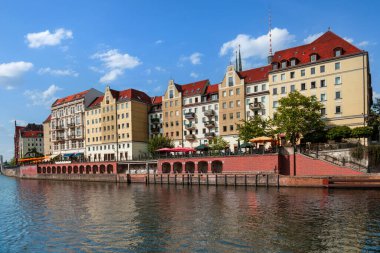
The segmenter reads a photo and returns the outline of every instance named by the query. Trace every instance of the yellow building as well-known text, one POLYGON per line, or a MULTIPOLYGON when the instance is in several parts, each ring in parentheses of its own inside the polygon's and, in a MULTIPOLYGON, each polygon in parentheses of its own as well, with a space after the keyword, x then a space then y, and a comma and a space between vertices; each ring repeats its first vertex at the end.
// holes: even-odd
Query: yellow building
POLYGON ((325 105, 321 112, 326 119, 328 125, 344 125, 353 127, 366 125, 366 119, 372 100, 372 92, 370 74, 368 60, 368 53, 359 49, 330 31, 328 31, 316 40, 308 44, 276 52, 270 59, 270 63, 272 67, 269 73, 270 99, 270 117, 276 110, 279 99, 296 90, 307 96, 314 96, 325 105))
POLYGON ((141 154, 147 152, 148 130, 148 114, 150 107, 151 99, 143 92, 134 89, 130 89, 121 91, 112 90, 107 85, 104 95, 97 98, 90 104, 86 110, 85 116, 86 150, 86 156, 90 161, 111 160, 123 160, 136 158, 141 154))

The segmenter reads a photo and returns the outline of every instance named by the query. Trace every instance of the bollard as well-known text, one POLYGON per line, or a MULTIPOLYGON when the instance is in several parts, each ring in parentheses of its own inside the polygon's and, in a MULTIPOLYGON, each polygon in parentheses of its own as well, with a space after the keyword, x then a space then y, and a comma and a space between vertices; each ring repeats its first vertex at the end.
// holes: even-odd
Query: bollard
POLYGON ((247 175, 245 173, 244 178, 244 182, 246 188, 247 186, 247 175))
POLYGON ((154 184, 156 184, 156 174, 154 174, 154 184))
POLYGON ((257 180, 258 182, 257 178, 258 180, 258 174, 256 174, 255 177, 255 187, 257 187, 257 182, 258 184, 257 180))
POLYGON ((270 186, 269 185, 269 180, 268 182, 269 178, 268 180, 269 176, 270 175, 266 174, 266 187, 270 186))
POLYGON ((163 175, 161 173, 161 178, 160 183, 162 186, 163 175))
POLYGON ((237 182, 237 175, 235 173, 234 178, 234 185, 236 188, 237 182))
POLYGON ((277 188, 281 187, 280 186, 279 180, 280 176, 278 174, 277 177, 277 188))
POLYGON ((227 179, 227 174, 225 174, 225 186, 229 185, 228 184, 227 179))
POLYGON ((198 185, 202 184, 200 182, 200 175, 198 173, 198 185))
POLYGON ((168 174, 167 179, 167 183, 169 186, 170 182, 170 174, 168 174))
POLYGON ((219 175, 215 174, 215 185, 218 186, 218 176, 219 175))
POLYGON ((184 174, 182 174, 182 185, 184 185, 184 174))
POLYGON ((175 185, 177 185, 177 175, 175 175, 175 185))
POLYGON ((206 184, 208 187, 209 183, 209 175, 207 173, 206 178, 206 184))

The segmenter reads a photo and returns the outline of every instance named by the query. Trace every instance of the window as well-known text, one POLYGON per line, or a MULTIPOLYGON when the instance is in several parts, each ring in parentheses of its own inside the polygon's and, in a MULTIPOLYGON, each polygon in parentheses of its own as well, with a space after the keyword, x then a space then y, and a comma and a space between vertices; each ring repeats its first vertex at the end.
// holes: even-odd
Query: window
POLYGON ((311 82, 311 87, 309 88, 314 89, 316 88, 316 82, 314 81, 311 82))
POLYGON ((239 119, 240 119, 240 112, 237 112, 236 114, 236 118, 239 119))
POLYGON ((286 92, 286 87, 284 86, 282 87, 281 88, 281 94, 285 94, 286 92))
POLYGON ((247 87, 246 90, 247 93, 251 93, 251 87, 247 87))
POLYGON ((250 101, 249 97, 247 100, 246 98, 246 105, 249 105, 250 101))
POLYGON ((341 108, 341 106, 336 106, 335 109, 335 114, 341 114, 342 113, 341 108))
POLYGON ((229 87, 233 86, 233 77, 228 77, 228 85, 229 87))
POLYGON ((278 68, 278 64, 276 63, 272 63, 272 68, 273 70, 277 70, 278 68))
POLYGON ((230 113, 229 116, 229 117, 232 121, 233 117, 233 113, 230 113))
POLYGON ((310 60, 311 62, 315 62, 317 60, 317 56, 318 55, 314 54, 310 56, 310 60))
POLYGON ((241 103, 240 104, 240 100, 237 100, 236 102, 236 106, 239 107, 240 107, 241 103))
POLYGON ((342 51, 339 47, 339 49, 336 49, 334 52, 334 56, 337 57, 341 56, 342 55, 342 51))
POLYGON ((273 75, 272 77, 272 81, 275 82, 277 82, 277 75, 273 75))
POLYGON ((258 92, 258 86, 254 86, 254 92, 258 92))
POLYGON ((290 77, 292 80, 295 76, 295 72, 293 71, 294 72, 290 72, 290 77))
POLYGON ((340 62, 336 62, 335 65, 335 70, 340 70, 340 62))
POLYGON ((325 116, 326 114, 326 108, 321 108, 321 116, 325 116))
POLYGON ((226 132, 227 130, 227 126, 223 126, 223 132, 226 132))
POLYGON ((230 125, 230 131, 233 131, 234 130, 234 126, 232 125, 230 125))
POLYGON ((278 101, 273 101, 273 108, 277 108, 278 106, 278 101))
POLYGON ((233 90, 229 90, 229 96, 233 96, 233 90))
POLYGON ((226 97, 226 91, 223 91, 223 97, 226 97))
POLYGON ((326 94, 321 94, 320 97, 321 102, 322 101, 326 101, 326 94))
POLYGON ((290 92, 294 92, 295 90, 295 85, 294 84, 290 86, 290 92))
POLYGON ((341 99, 342 97, 341 96, 341 92, 340 91, 336 91, 335 94, 335 99, 341 99))
POLYGON ((320 80, 320 87, 326 87, 326 81, 324 80, 320 80))
POLYGON ((226 120, 226 114, 223 114, 223 120, 226 120))
POLYGON ((325 66, 323 65, 321 66, 320 67, 320 73, 324 73, 325 71, 325 66))
POLYGON ((291 59, 290 64, 291 66, 295 66, 296 64, 296 59, 291 59))
POLYGON ((305 83, 301 83, 301 90, 306 90, 306 84, 305 83))
POLYGON ((281 74, 281 81, 285 80, 285 74, 281 74))
POLYGON ((277 95, 277 88, 273 88, 273 95, 277 95))
POLYGON ((236 91, 236 95, 240 95, 240 88, 237 88, 236 91))
POLYGON ((266 84, 262 84, 262 91, 266 90, 266 84))
POLYGON ((281 68, 286 68, 287 67, 287 63, 288 62, 284 61, 282 62, 281 63, 281 68))
POLYGON ((230 101, 229 104, 229 108, 233 108, 234 106, 233 107, 234 102, 232 101, 230 101))
POLYGON ((300 74, 301 74, 302 77, 305 76, 305 69, 302 69, 300 74))
POLYGON ((315 73, 315 67, 311 68, 310 71, 311 75, 314 75, 315 73))
POLYGON ((335 85, 340 85, 341 83, 341 77, 335 77, 335 85))
POLYGON ((265 99, 266 101, 265 96, 262 96, 261 98, 261 102, 264 103, 265 103, 265 99))

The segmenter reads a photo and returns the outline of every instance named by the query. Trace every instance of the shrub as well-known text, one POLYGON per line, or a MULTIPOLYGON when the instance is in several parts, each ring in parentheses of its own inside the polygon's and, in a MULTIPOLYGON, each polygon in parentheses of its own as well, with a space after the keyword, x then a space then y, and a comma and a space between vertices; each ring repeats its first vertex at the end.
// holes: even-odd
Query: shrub
POLYGON ((352 128, 351 135, 354 138, 367 138, 371 136, 373 132, 373 128, 369 126, 365 126, 361 127, 357 127, 353 129, 352 128))
POLYGON ((334 140, 339 142, 340 141, 344 138, 348 138, 351 137, 351 129, 347 126, 336 126, 328 130, 327 134, 327 138, 330 140, 334 140))

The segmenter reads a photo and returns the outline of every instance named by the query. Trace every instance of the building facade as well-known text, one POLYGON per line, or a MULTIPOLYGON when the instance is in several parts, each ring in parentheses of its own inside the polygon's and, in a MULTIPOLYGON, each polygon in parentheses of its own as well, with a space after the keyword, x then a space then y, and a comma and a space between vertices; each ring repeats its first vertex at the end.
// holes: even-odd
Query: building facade
POLYGON ((62 155, 64 158, 74 156, 83 156, 85 151, 84 120, 85 109, 98 97, 102 95, 102 93, 95 89, 90 89, 85 91, 65 97, 66 98, 57 99, 53 104, 51 108, 51 125, 52 153, 54 155, 62 155))
POLYGON ((147 143, 149 138, 148 121, 148 113, 150 109, 151 98, 143 92, 133 89, 119 91, 113 90, 107 85, 104 95, 97 98, 90 104, 86 110, 85 118, 86 150, 86 156, 89 161, 99 161, 130 160, 136 158, 140 154, 145 154, 147 151, 147 143))
POLYGON ((29 124, 26 126, 21 128, 17 128, 19 129, 18 134, 19 135, 18 140, 18 150, 17 159, 24 158, 29 158, 44 154, 44 144, 43 127, 42 125, 34 124, 29 124))
POLYGON ((51 115, 49 115, 47 119, 43 122, 43 126, 44 146, 44 155, 47 156, 51 155, 52 153, 52 149, 51 132, 51 115))

